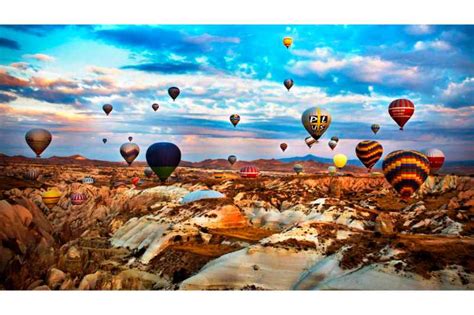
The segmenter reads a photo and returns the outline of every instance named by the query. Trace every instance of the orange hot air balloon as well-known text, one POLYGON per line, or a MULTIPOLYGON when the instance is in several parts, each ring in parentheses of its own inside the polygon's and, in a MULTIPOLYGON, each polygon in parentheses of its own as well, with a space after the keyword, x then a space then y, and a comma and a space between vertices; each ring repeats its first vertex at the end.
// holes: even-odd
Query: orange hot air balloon
POLYGON ((414 103, 407 99, 398 99, 391 102, 388 110, 390 115, 395 122, 400 126, 400 130, 403 130, 404 126, 414 113, 415 109, 414 103))
POLYGON ((293 41, 294 40, 290 37, 284 37, 283 39, 283 43, 286 48, 288 48, 292 45, 293 41))

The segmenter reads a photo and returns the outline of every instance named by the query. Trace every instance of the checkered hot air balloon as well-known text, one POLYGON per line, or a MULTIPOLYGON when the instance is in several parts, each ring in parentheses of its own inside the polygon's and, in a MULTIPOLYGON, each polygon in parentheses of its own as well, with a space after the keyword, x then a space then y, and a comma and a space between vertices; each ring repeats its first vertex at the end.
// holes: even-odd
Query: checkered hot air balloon
POLYGON ((381 157, 383 153, 383 147, 379 142, 375 141, 366 140, 361 142, 357 145, 355 150, 356 154, 359 159, 367 168, 370 173, 372 168, 378 161, 381 157))
POLYGON ((414 103, 407 99, 398 99, 391 102, 388 110, 390 115, 395 122, 400 126, 400 130, 403 130, 404 126, 414 113, 415 109, 414 103))
POLYGON ((399 150, 392 152, 386 156, 383 162, 383 172, 387 180, 401 196, 404 199, 408 199, 425 181, 430 171, 430 164, 428 158, 423 154, 417 151, 407 150, 399 150))
POLYGON ((255 178, 259 176, 259 169, 254 166, 247 166, 240 169, 240 174, 242 178, 255 178))
POLYGON ((71 203, 73 205, 80 205, 84 203, 87 199, 86 195, 82 193, 72 193, 70 197, 71 203))

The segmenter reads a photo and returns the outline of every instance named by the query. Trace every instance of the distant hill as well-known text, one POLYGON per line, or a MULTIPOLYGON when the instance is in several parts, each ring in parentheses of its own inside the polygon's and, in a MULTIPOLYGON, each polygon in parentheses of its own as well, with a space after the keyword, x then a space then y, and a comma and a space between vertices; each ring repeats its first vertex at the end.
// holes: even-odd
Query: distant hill
MULTIPOLYGON (((303 161, 313 161, 321 163, 329 164, 333 165, 333 159, 329 158, 318 157, 311 154, 309 154, 301 157, 297 157, 283 158, 278 160, 285 163, 303 161)), ((358 160, 356 159, 352 159, 347 161, 347 165, 351 165, 359 167, 364 167, 362 163, 358 160)), ((375 167, 377 168, 381 167, 382 163, 380 160, 376 165, 375 167)))

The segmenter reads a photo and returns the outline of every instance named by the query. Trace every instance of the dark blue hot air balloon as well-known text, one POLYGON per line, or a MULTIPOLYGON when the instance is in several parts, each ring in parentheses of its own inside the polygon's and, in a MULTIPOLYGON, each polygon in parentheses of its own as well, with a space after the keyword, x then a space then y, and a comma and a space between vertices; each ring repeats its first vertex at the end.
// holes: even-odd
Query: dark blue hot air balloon
POLYGON ((163 183, 169 177, 179 164, 181 160, 181 151, 175 144, 166 142, 159 142, 151 145, 148 149, 146 153, 146 158, 147 162, 151 169, 155 172, 163 183))

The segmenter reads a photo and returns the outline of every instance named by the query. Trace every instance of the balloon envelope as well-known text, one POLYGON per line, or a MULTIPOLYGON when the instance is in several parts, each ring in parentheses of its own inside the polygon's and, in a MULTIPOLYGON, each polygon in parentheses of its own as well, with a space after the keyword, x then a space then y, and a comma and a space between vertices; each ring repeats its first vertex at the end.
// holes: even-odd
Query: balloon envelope
POLYGON ((282 143, 281 142, 280 147, 283 152, 287 149, 288 145, 286 143, 282 143))
POLYGON ((240 119, 240 116, 237 114, 232 114, 229 119, 230 119, 230 120, 234 127, 237 127, 235 126, 239 123, 240 119))
POLYGON ((72 193, 70 197, 71 203, 71 204, 76 205, 80 205, 84 203, 87 199, 87 197, 85 194, 81 193, 72 193))
POLYGON ((331 139, 332 140, 336 142, 340 141, 338 140, 340 139, 336 136, 332 136, 331 139))
POLYGON ((294 81, 291 79, 288 79, 284 80, 284 86, 287 88, 288 92, 294 84, 294 81))
POLYGON ((173 101, 178 97, 180 93, 180 89, 177 87, 170 87, 168 90, 169 97, 170 96, 173 100, 173 101))
POLYGON ((107 117, 113 109, 113 106, 110 104, 107 104, 103 105, 103 111, 106 113, 107 117))
POLYGON ((331 176, 332 175, 336 174, 337 170, 338 169, 334 166, 329 166, 328 168, 328 172, 331 176))
POLYGON ((305 142, 309 149, 310 148, 311 148, 313 144, 315 144, 317 141, 312 137, 310 136, 305 138, 305 142))
POLYGON ((360 142, 356 147, 355 151, 357 156, 362 163, 366 166, 369 172, 371 172, 372 167, 376 164, 381 157, 383 153, 383 147, 379 142, 375 141, 366 140, 360 142))
POLYGON ((184 204, 197 201, 200 200, 206 199, 210 199, 225 198, 225 195, 217 191, 213 190, 199 190, 197 191, 191 192, 187 194, 181 199, 181 203, 184 204))
POLYGON ((52 209, 58 202, 61 197, 62 194, 61 193, 57 188, 53 188, 49 190, 48 190, 42 194, 42 200, 45 205, 50 209, 52 209))
POLYGON ((108 141, 106 140, 108 139, 104 138, 102 140, 104 144, 108 141))
POLYGON ((342 168, 346 165, 347 161, 347 156, 343 154, 337 154, 333 157, 333 161, 336 167, 338 168, 342 168))
POLYGON ((417 151, 407 150, 398 150, 392 152, 386 156, 383 162, 383 172, 387 180, 401 196, 404 199, 409 198, 425 181, 430 171, 430 164, 428 158, 423 154, 417 151))
POLYGON ((293 41, 294 40, 290 37, 284 37, 283 39, 283 43, 286 48, 288 48, 292 45, 293 41))
POLYGON ((151 105, 153 106, 152 107, 154 111, 157 111, 159 108, 159 104, 155 103, 151 105))
POLYGON ((414 104, 410 100, 406 99, 398 99, 391 102, 388 110, 390 115, 395 122, 400 126, 400 130, 403 130, 403 128, 406 123, 411 117, 414 114, 415 108, 414 104))
POLYGON ((25 135, 25 139, 29 147, 35 152, 37 157, 41 157, 40 156, 44 150, 48 147, 52 140, 52 136, 50 132, 45 129, 41 129, 37 128, 39 129, 32 129, 28 131, 25 135))
POLYGON ((259 176, 259 169, 254 166, 247 166, 240 169, 240 174, 242 178, 255 178, 259 176))
POLYGON ((331 117, 329 113, 325 109, 317 107, 312 107, 303 112, 301 120, 303 125, 310 135, 316 140, 320 138, 329 127, 331 122, 331 117))
POLYGON ((237 161, 237 157, 234 155, 230 155, 228 158, 228 162, 232 165, 237 161))
POLYGON ((153 170, 149 167, 147 167, 144 169, 144 173, 147 178, 149 178, 154 174, 153 170))
POLYGON ((333 140, 330 140, 328 143, 328 144, 332 151, 333 150, 335 150, 333 149, 337 146, 337 142, 333 140))
POLYGON ((437 172, 441 168, 444 163, 445 159, 445 155, 442 151, 438 149, 433 148, 425 151, 424 153, 428 159, 430 164, 430 170, 433 174, 437 172))
POLYGON ((151 145, 148 149, 146 153, 146 159, 148 164, 153 171, 157 174, 161 181, 165 181, 169 177, 179 164, 181 160, 181 151, 175 144, 166 142, 159 142, 151 145))
POLYGON ((303 166, 300 164, 295 164, 293 168, 293 169, 297 174, 301 174, 299 173, 303 172, 303 166))
POLYGON ((372 124, 371 129, 375 135, 380 129, 380 125, 376 124, 372 124))
POLYGON ((129 136, 128 139, 130 143, 133 139, 133 137, 129 136))
POLYGON ((39 177, 40 173, 39 169, 35 168, 31 168, 33 169, 28 169, 26 173, 24 174, 24 178, 30 180, 35 180, 39 177))
POLYGON ((121 145, 120 149, 120 153, 125 160, 130 166, 132 163, 136 158, 139 154, 140 150, 139 146, 137 144, 128 142, 130 143, 125 143, 121 145))
POLYGON ((140 182, 140 178, 138 177, 134 177, 131 179, 131 183, 136 186, 138 186, 136 185, 140 182))

